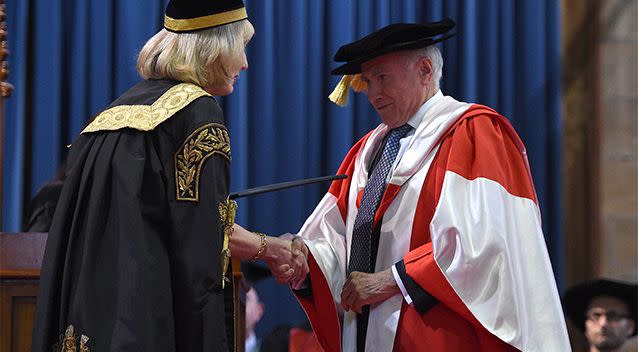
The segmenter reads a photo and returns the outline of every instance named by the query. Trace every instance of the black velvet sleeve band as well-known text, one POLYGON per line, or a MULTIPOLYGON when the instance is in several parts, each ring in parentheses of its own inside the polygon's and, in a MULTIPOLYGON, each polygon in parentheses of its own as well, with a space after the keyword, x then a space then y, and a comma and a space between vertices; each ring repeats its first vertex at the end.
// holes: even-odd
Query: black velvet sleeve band
POLYGON ((306 278, 306 287, 302 288, 303 289, 295 290, 293 288, 294 293, 300 297, 308 297, 312 296, 312 285, 309 273, 306 278))
POLYGON ((404 262, 402 259, 400 262, 396 263, 395 267, 403 284, 409 295, 412 299, 415 309, 420 313, 425 313, 435 305, 439 302, 420 286, 407 274, 404 262))

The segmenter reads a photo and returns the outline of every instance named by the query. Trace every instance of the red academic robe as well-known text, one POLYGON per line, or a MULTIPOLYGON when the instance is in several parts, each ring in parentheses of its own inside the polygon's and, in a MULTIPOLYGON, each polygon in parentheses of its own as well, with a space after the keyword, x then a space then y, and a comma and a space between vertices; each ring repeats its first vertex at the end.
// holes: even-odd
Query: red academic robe
MULTIPOLYGON (((570 349, 560 302, 542 233, 538 204, 523 144, 507 120, 489 107, 461 103, 449 97, 441 97, 425 114, 407 150, 393 172, 375 218, 380 237, 375 273, 395 266, 403 293, 371 307, 366 342, 366 351, 566 351, 570 349), (423 309, 419 296, 428 297, 428 309, 423 309), (416 299, 408 305, 408 297, 416 299)), ((297 295, 313 326, 319 341, 326 351, 354 351, 356 343, 356 314, 341 311, 339 300, 346 273, 354 220, 367 178, 368 166, 387 131, 387 126, 381 125, 356 144, 347 155, 338 172, 349 175, 348 179, 336 181, 299 232, 310 249, 311 295, 297 295)))

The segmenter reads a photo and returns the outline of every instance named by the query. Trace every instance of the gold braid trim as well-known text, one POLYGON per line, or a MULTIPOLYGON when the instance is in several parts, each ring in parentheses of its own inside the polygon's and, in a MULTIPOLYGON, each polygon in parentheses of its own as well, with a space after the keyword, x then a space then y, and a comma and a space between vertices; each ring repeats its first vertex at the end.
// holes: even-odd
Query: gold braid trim
POLYGON ((131 128, 142 131, 150 131, 182 109, 196 99, 202 96, 211 96, 200 87, 196 85, 188 83, 182 83, 172 87, 161 96, 151 105, 121 105, 110 108, 100 113, 81 133, 85 133, 109 130, 116 130, 124 128, 131 128))
POLYGON ((186 31, 190 31, 223 25, 248 18, 245 6, 237 9, 215 14, 193 18, 183 19, 175 19, 165 15, 164 25, 167 29, 175 32, 186 31))
POLYGON ((230 237, 232 236, 233 229, 233 225, 235 222, 237 207, 237 202, 228 198, 225 200, 220 202, 218 206, 219 209, 220 223, 222 227, 223 235, 223 243, 221 255, 222 283, 222 289, 225 288, 226 282, 230 282, 230 280, 227 276, 228 268, 231 257, 231 252, 229 246, 230 237))
MULTIPOLYGON (((77 337, 75 334, 73 325, 69 325, 66 329, 65 334, 61 337, 61 341, 59 344, 59 349, 55 348, 61 352, 77 352, 77 337)), ((80 340, 79 352, 91 352, 87 345, 89 339, 90 338, 84 335, 81 335, 80 340)))
POLYGON ((176 200, 193 201, 199 201, 199 179, 202 166, 209 157, 215 154, 220 154, 229 161, 231 160, 230 142, 230 138, 225 126, 217 123, 210 123, 200 127, 188 136, 184 143, 174 156, 175 168, 176 196, 176 200))

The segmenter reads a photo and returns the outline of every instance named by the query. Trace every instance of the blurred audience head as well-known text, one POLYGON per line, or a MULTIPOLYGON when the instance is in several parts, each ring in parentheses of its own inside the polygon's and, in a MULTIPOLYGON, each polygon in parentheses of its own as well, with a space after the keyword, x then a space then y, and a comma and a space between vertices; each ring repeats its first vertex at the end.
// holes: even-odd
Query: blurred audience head
POLYGON ((568 317, 578 328, 582 330, 589 343, 590 351, 618 351, 626 340, 637 334, 636 325, 636 303, 638 299, 638 285, 604 279, 597 279, 574 286, 567 291, 564 297, 564 306, 568 317))

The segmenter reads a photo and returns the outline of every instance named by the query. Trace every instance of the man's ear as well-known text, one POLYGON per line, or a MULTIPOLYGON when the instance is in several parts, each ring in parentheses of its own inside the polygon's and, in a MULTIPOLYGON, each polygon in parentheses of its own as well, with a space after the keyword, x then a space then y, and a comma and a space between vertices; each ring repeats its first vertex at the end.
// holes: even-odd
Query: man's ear
POLYGON ((635 321, 632 319, 628 319, 625 334, 626 332, 626 337, 629 338, 632 334, 635 328, 635 321))
POLYGON ((432 80, 433 74, 433 66, 431 60, 427 57, 422 57, 418 62, 419 71, 419 75, 423 83, 428 83, 432 80))

